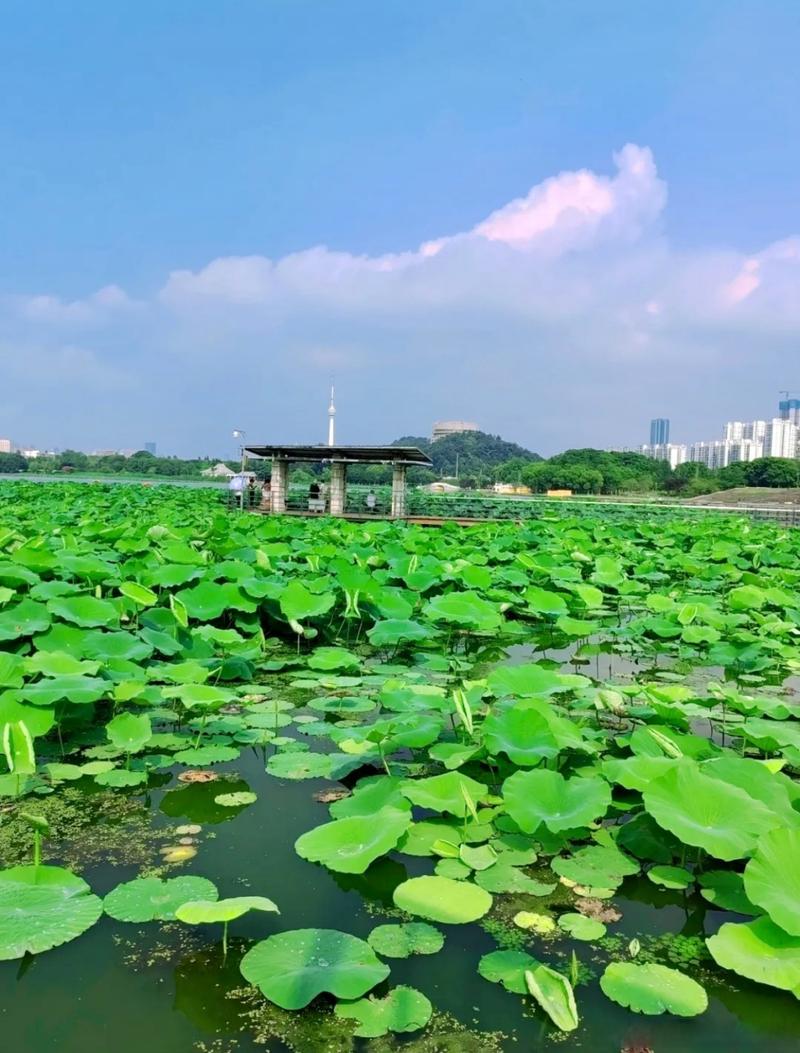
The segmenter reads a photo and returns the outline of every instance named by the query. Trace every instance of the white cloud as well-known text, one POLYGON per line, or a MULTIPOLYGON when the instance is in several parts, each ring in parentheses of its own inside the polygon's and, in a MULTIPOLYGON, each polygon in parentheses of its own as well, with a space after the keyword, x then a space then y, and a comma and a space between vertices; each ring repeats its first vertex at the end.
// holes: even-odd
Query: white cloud
POLYGON ((133 309, 136 305, 120 287, 112 284, 98 290, 84 299, 67 301, 52 295, 40 295, 13 298, 12 303, 23 317, 35 322, 91 324, 104 321, 117 311, 133 309))
POLYGON ((101 366, 111 371, 105 378, 146 373, 155 394, 139 415, 152 411, 154 436, 166 427, 164 404, 177 434, 191 433, 184 446, 193 450, 212 413, 229 413, 231 386, 239 403, 253 404, 256 428, 268 417, 270 433, 308 437, 309 398, 332 370, 347 372, 351 391, 359 393, 360 413, 351 418, 351 439, 388 439, 443 414, 478 418, 485 426, 547 451, 575 442, 637 442, 649 415, 738 415, 762 416, 771 411, 772 388, 784 387, 800 346, 800 238, 788 238, 756 252, 674 249, 663 232, 667 193, 649 149, 629 144, 614 157, 614 173, 562 172, 498 209, 467 231, 439 235, 411 250, 371 257, 315 247, 273 260, 261 255, 217 258, 196 271, 174 270, 151 301, 134 301, 116 285, 69 303, 51 295, 8 299, 0 307, 0 332, 18 348, 81 344, 94 358, 71 364, 75 380, 102 385, 101 366))

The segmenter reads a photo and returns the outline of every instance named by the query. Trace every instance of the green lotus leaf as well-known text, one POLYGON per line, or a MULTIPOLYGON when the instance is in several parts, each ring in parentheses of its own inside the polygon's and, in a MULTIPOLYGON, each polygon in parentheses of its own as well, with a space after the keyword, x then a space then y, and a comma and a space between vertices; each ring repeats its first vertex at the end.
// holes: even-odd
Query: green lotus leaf
POLYGON ((373 1038, 382 1036, 388 1033, 406 1033, 416 1031, 426 1026, 431 1017, 433 1008, 428 998, 416 989, 406 986, 399 986, 391 990, 384 998, 368 997, 352 1003, 338 1003, 334 1010, 336 1016, 357 1021, 359 1025, 353 1033, 357 1038, 373 1038))
POLYGON ((434 854, 445 858, 451 858, 456 859, 459 855, 459 844, 443 839, 439 839, 433 843, 431 847, 434 854))
POLYGON ((315 594, 311 592, 297 579, 293 579, 281 593, 279 602, 281 610, 286 619, 297 626, 301 621, 323 615, 333 606, 335 599, 332 593, 315 594))
POLYGON ((134 661, 138 662, 150 656, 153 651, 153 647, 142 639, 126 631, 110 632, 86 633, 83 639, 83 652, 86 657, 105 661, 116 659, 134 661))
POLYGON ((220 794, 214 797, 215 803, 224 807, 233 808, 241 808, 254 803, 257 799, 257 795, 250 791, 235 792, 220 794))
MULTIPOLYGON (((0 687, 7 688, 17 688, 23 685, 26 668, 26 661, 19 656, 6 652, 0 652, 0 687)), ((30 668, 31 659, 27 659, 27 668, 30 668)), ((44 654, 46 652, 36 652, 44 654)))
POLYGON ((557 924, 559 928, 566 932, 575 939, 583 941, 595 941, 606 935, 606 925, 597 920, 576 912, 568 912, 559 916, 557 924))
POLYGON ((174 753, 174 762, 189 766, 200 767, 235 760, 239 757, 241 752, 238 748, 230 746, 216 746, 209 746, 191 747, 174 753))
POLYGON ((651 817, 642 811, 619 827, 615 843, 638 859, 660 863, 668 863, 681 852, 680 842, 671 834, 659 827, 651 817))
POLYGON ((528 911, 519 911, 514 916, 512 920, 515 925, 522 929, 531 931, 542 936, 549 935, 555 932, 557 926, 553 918, 546 914, 528 911))
POLYGON ((797 812, 794 805, 798 797, 798 786, 782 772, 770 770, 766 763, 750 758, 739 757, 728 753, 704 762, 702 769, 703 773, 738 787, 782 818, 782 825, 791 826, 797 821, 797 812))
POLYGON ((184 708, 190 710, 197 708, 201 711, 208 710, 215 710, 233 701, 234 695, 230 691, 211 685, 200 683, 186 683, 178 686, 161 689, 164 698, 177 698, 184 708))
POLYGON ((309 668, 322 671, 328 671, 348 669, 357 670, 361 663, 359 657, 346 649, 337 647, 317 647, 307 661, 309 668))
POLYGON ((76 764, 51 762, 46 765, 46 771, 52 782, 56 783, 64 781, 75 781, 83 777, 84 773, 81 766, 76 764))
POLYGON ((543 882, 530 877, 521 869, 510 864, 501 856, 493 867, 476 873, 475 878, 477 884, 488 892, 525 894, 537 896, 546 896, 554 891, 556 884, 543 882))
POLYGON ((706 939, 707 947, 717 964, 751 980, 784 990, 795 992, 800 988, 800 938, 787 933, 764 916, 751 922, 739 924, 724 923, 717 933, 706 939))
POLYGON ((256 610, 256 604, 247 597, 237 585, 231 582, 220 583, 209 581, 203 581, 196 586, 183 590, 176 594, 177 600, 183 604, 189 617, 198 621, 213 621, 230 609, 252 612, 256 610))
POLYGON ((128 788, 145 784, 148 780, 148 776, 146 771, 139 771, 115 768, 115 769, 105 771, 98 773, 95 777, 95 782, 99 785, 115 788, 128 788))
POLYGON ((561 615, 556 619, 555 626, 564 635, 577 638, 588 637, 599 631, 600 623, 592 620, 574 618, 567 615, 561 615))
POLYGON ((554 858, 551 862, 551 867, 555 873, 580 885, 607 888, 617 888, 625 877, 638 873, 640 865, 614 846, 598 845, 590 845, 580 849, 571 856, 554 858))
POLYGON ((645 808, 660 826, 674 834, 685 844, 700 847, 716 858, 728 861, 747 856, 755 849, 759 836, 777 824, 777 819, 767 808, 740 789, 721 780, 705 775, 696 763, 685 757, 676 761, 670 771, 649 783, 643 794, 645 808))
POLYGON ((653 780, 665 774, 672 768, 674 762, 671 758, 660 756, 636 755, 624 758, 608 758, 602 763, 601 770, 604 777, 610 781, 631 790, 644 791, 653 780))
POLYGON ((29 684, 22 690, 22 697, 33 705, 50 706, 57 702, 64 700, 79 704, 87 704, 100 700, 109 694, 111 687, 110 682, 101 678, 78 675, 72 676, 60 676, 44 678, 33 684, 29 684))
POLYGON ((266 770, 269 774, 278 778, 294 780, 299 780, 330 777, 332 759, 330 754, 321 754, 310 752, 288 752, 275 754, 267 760, 266 770))
POLYGON ((478 972, 485 979, 491 982, 500 983, 510 992, 521 995, 529 994, 525 978, 525 972, 533 969, 541 963, 524 951, 514 950, 498 950, 484 955, 480 960, 478 966, 478 972))
POLYGON ((755 854, 745 868, 743 878, 744 890, 748 899, 766 912, 774 923, 791 935, 800 937, 800 830, 780 828, 766 833, 760 838, 755 854))
POLYGON ((460 860, 473 870, 478 871, 483 871, 488 869, 495 865, 498 860, 498 856, 495 850, 488 844, 476 846, 463 844, 457 849, 460 860))
POLYGON ((538 857, 537 844, 533 839, 523 834, 503 833, 491 840, 491 845, 498 854, 501 862, 513 866, 523 866, 530 865, 536 862, 538 857))
POLYGON ((411 824, 411 814, 387 808, 370 816, 351 816, 329 822, 304 833, 295 841, 295 851, 303 858, 313 862, 320 862, 330 869, 342 873, 363 873, 372 862, 392 850, 411 824))
POLYGON ((156 593, 151 589, 135 581, 127 581, 119 584, 119 591, 126 597, 132 600, 139 606, 148 607, 156 603, 158 598, 156 593))
POLYGON ((16 723, 8 723, 3 726, 1 745, 3 755, 9 771, 15 778, 35 774, 36 770, 36 756, 32 737, 24 721, 20 721, 16 723))
POLYGON ((245 979, 258 987, 268 1000, 287 1010, 301 1009, 324 991, 342 999, 358 999, 389 976, 389 967, 380 961, 366 942, 354 936, 334 930, 311 928, 280 933, 256 944, 242 959, 240 970, 245 979))
POLYGON ((402 792, 414 805, 439 812, 445 812, 462 818, 471 810, 468 801, 472 802, 473 807, 487 798, 488 790, 487 786, 456 771, 406 782, 402 787, 402 792))
POLYGON ((585 607, 592 611, 596 610, 602 606, 605 598, 601 592, 592 585, 577 581, 567 583, 567 588, 573 592, 585 607))
POLYGON ((267 898, 258 896, 247 896, 235 897, 217 900, 216 896, 211 899, 195 899, 183 902, 175 909, 175 917, 181 922, 193 925, 202 924, 227 923, 240 917, 252 910, 280 913, 277 905, 267 898))
POLYGON ((580 675, 560 673, 540 664, 532 663, 513 666, 502 666, 493 670, 488 676, 488 684, 492 693, 498 697, 507 696, 521 697, 538 696, 547 696, 570 690, 576 690, 590 686, 591 682, 588 678, 580 675))
POLYGON ((92 893, 87 883, 83 879, 60 867, 41 866, 20 866, 0 871, 0 961, 21 958, 27 953, 36 954, 71 941, 93 926, 101 916, 103 908, 102 900, 92 893))
POLYGON ((577 1029, 579 1020, 572 986, 565 976, 545 965, 538 965, 532 969, 526 970, 524 974, 526 985, 529 992, 554 1023, 562 1031, 567 1032, 577 1029))
POLYGON ((707 871, 699 875, 700 890, 703 897, 715 907, 719 909, 728 910, 747 915, 754 915, 758 913, 758 909, 751 903, 746 894, 744 887, 743 875, 734 871, 707 871))
POLYGON ((101 626, 110 627, 116 627, 119 622, 119 614, 116 606, 107 600, 102 600, 90 595, 83 595, 56 598, 49 600, 46 606, 49 612, 67 622, 83 628, 88 628, 101 626))
POLYGON ((106 731, 109 741, 118 749, 126 753, 134 753, 140 751, 148 743, 152 736, 152 730, 150 718, 147 714, 136 715, 128 712, 117 714, 106 726, 106 731))
POLYGON ((432 846, 438 841, 443 840, 458 844, 462 841, 462 834, 458 827, 450 825, 446 820, 427 820, 419 822, 412 823, 398 845, 398 850, 405 854, 413 856, 432 856, 437 854, 432 846))
POLYGON ((502 616, 494 605, 471 591, 443 593, 434 597, 427 603, 422 612, 425 617, 436 623, 442 622, 459 628, 481 632, 490 632, 499 628, 502 623, 502 616))
POLYGON ((66 652, 54 651, 37 651, 27 659, 27 667, 29 671, 50 677, 85 676, 95 676, 101 666, 99 662, 81 660, 66 652))
POLYGON ((528 611, 535 613, 556 616, 567 613, 568 607, 564 594, 551 591, 535 586, 531 586, 524 592, 524 600, 528 611))
POLYGON ((213 883, 206 878, 188 875, 167 879, 155 877, 139 878, 119 885, 106 896, 103 905, 105 913, 119 921, 140 923, 156 920, 174 920, 176 908, 187 902, 198 899, 212 900, 217 898, 218 892, 213 883))
POLYGON ((458 858, 442 858, 436 864, 434 871, 435 875, 454 879, 455 880, 465 880, 471 877, 473 872, 470 867, 463 863, 458 858))
POLYGON ((373 929, 368 937, 368 943, 379 954, 385 957, 406 958, 415 954, 427 955, 437 953, 444 946, 444 935, 435 927, 423 922, 411 922, 409 923, 380 925, 373 929))
POLYGON ((616 560, 608 556, 596 556, 595 567, 590 579, 597 584, 605 587, 616 588, 624 581, 625 576, 622 570, 621 564, 616 560))
POLYGON ((763 590, 755 586, 749 585, 744 585, 733 589, 729 592, 727 597, 729 606, 734 610, 744 610, 759 609, 764 606, 766 600, 766 596, 763 590))
POLYGON ((318 712, 337 714, 344 716, 369 712, 376 708, 376 703, 370 699, 362 696, 333 696, 316 698, 309 701, 308 707, 318 712))
POLYGON ((348 816, 370 816, 387 808, 391 808, 404 813, 410 813, 411 807, 407 799, 402 795, 401 790, 404 780, 398 777, 379 775, 360 779, 351 795, 333 803, 328 811, 335 818, 344 818, 348 816))
POLYGON ((366 633, 373 647, 385 647, 403 643, 420 642, 433 638, 436 634, 432 628, 407 618, 391 618, 379 621, 366 633))
POLYGON ((19 692, 13 691, 5 691, 0 693, 0 742, 6 724, 17 724, 23 721, 32 739, 47 734, 55 724, 54 710, 46 707, 32 707, 21 702, 19 692))
POLYGON ((552 832, 578 828, 604 816, 611 802, 611 794, 607 783, 598 777, 574 777, 566 780, 558 771, 538 770, 517 772, 504 781, 502 792, 508 813, 523 832, 533 833, 543 824, 552 832))
POLYGON ((96 776, 114 770, 115 764, 111 761, 96 760, 87 762, 79 766, 82 774, 88 776, 96 776))
POLYGON ((648 879, 658 886, 672 890, 684 890, 694 883, 694 875, 683 868, 669 865, 658 865, 645 872, 648 879))
POLYGON ((448 770, 455 770, 461 767, 474 757, 480 752, 480 746, 476 744, 465 745, 460 743, 450 742, 439 742, 429 748, 428 754, 431 759, 439 762, 448 770))
POLYGON ((0 641, 9 641, 43 632, 50 626, 51 616, 47 606, 28 599, 24 599, 15 605, 6 607, 0 612, 0 641))
POLYGON ((701 985, 680 971, 657 964, 639 964, 632 962, 613 962, 607 966, 600 980, 600 987, 609 999, 635 1012, 651 1015, 658 1015, 665 1012, 682 1017, 691 1017, 701 1014, 707 1009, 708 999, 705 991, 701 985))
POLYGON ((536 710, 518 705, 494 708, 483 723, 484 743, 491 754, 505 753, 514 764, 532 768, 544 759, 556 756, 559 751, 559 746, 544 715, 536 710))
POLYGON ((492 908, 492 896, 483 889, 470 883, 437 876, 425 876, 408 879, 396 887, 393 897, 395 905, 406 912, 434 921, 455 924, 467 923, 481 918, 492 908))

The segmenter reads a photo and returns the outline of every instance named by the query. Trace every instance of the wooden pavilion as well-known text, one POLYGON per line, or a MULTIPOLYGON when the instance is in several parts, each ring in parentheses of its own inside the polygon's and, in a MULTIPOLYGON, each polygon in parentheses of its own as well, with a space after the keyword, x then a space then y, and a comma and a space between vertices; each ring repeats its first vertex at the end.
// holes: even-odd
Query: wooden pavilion
POLYGON ((286 514, 289 477, 289 468, 292 463, 317 463, 330 465, 330 491, 328 511, 330 515, 342 517, 346 515, 347 470, 349 464, 375 464, 392 466, 391 518, 407 519, 407 469, 413 466, 432 467, 432 460, 417 447, 381 446, 317 445, 261 445, 245 446, 245 452, 255 457, 272 459, 270 487, 270 513, 286 514))

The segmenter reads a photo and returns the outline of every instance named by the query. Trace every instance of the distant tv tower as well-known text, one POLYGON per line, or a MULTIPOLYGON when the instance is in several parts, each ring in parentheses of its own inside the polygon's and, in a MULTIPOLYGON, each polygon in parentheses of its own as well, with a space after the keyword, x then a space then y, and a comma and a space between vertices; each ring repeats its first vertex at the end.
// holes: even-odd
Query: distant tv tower
POLYGON ((328 446, 332 448, 335 444, 335 416, 336 412, 335 403, 335 390, 333 382, 331 385, 330 402, 328 412, 328 446))

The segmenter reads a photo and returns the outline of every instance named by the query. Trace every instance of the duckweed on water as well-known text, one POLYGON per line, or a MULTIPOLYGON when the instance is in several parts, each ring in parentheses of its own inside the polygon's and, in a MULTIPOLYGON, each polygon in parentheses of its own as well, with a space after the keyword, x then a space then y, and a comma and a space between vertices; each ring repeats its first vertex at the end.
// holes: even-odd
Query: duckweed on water
MULTIPOLYGON (((107 791, 89 793, 73 787, 67 787, 36 801, 36 808, 46 818, 51 831, 43 846, 42 855, 43 862, 54 862, 76 871, 109 862, 119 866, 153 867, 159 864, 159 850, 170 836, 170 831, 153 826, 151 810, 142 800, 107 791)), ((28 862, 30 857, 28 825, 20 814, 25 806, 7 804, 0 814, 0 864, 9 867, 28 862)))

